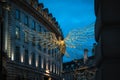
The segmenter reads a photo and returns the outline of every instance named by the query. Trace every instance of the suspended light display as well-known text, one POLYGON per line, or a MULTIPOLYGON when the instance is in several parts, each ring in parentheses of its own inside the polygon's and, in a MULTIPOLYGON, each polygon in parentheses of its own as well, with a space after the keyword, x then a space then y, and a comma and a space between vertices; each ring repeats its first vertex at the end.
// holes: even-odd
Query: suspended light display
MULTIPOLYGON (((85 27, 71 30, 66 37, 62 40, 61 37, 56 37, 56 35, 52 32, 38 32, 29 28, 25 25, 21 23, 20 24, 22 27, 23 25, 23 32, 27 32, 29 34, 28 39, 30 41, 37 43, 44 48, 47 46, 48 51, 49 50, 52 49, 59 48, 60 52, 61 53, 65 54, 67 57, 71 57, 70 56, 69 54, 66 50, 67 47, 73 49, 84 50, 85 46, 86 47, 90 45, 84 46, 83 44, 88 42, 90 40, 94 38, 94 23, 91 24, 85 27), (34 37, 34 42, 33 40, 34 37)), ((76 55, 78 54, 75 54, 73 51, 74 55, 76 55)))

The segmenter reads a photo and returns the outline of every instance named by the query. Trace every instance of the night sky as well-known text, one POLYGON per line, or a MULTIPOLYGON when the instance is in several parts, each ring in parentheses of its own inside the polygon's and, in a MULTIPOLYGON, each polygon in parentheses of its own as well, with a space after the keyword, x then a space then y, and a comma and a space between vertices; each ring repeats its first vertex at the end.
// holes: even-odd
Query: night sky
MULTIPOLYGON (((44 8, 48 8, 49 9, 49 13, 53 13, 51 14, 55 17, 59 24, 63 32, 65 38, 69 31, 70 31, 74 29, 81 28, 95 22, 94 7, 94 0, 39 0, 39 2, 44 4, 44 8)), ((65 55, 63 58, 63 62, 67 62, 72 60, 72 58, 67 58, 65 55)), ((83 51, 78 51, 81 56, 83 55, 83 51)), ((89 46, 89 43, 94 43, 94 39, 92 40, 90 40, 92 41, 87 43, 89 46)), ((88 54, 91 55, 91 53, 88 54)), ((73 53, 72 55, 74 55, 73 53)))

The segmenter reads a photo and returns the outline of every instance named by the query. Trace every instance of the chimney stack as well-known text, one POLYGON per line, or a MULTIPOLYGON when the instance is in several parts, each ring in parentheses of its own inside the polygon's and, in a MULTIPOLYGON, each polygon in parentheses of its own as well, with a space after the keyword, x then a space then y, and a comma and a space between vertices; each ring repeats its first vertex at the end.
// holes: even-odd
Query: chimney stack
POLYGON ((88 49, 84 49, 84 63, 85 65, 88 59, 88 49))

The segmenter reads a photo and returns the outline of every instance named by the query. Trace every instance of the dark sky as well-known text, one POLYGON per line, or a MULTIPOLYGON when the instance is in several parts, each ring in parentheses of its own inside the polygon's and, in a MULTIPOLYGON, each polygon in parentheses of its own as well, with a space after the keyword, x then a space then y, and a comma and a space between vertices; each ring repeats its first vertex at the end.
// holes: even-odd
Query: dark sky
MULTIPOLYGON (((53 13, 51 14, 55 17, 59 24, 63 32, 65 38, 68 33, 69 32, 74 29, 81 28, 85 26, 95 22, 94 7, 94 0, 39 0, 39 2, 44 4, 44 8, 48 8, 49 9, 49 13, 53 13)), ((63 58, 63 62, 67 62, 71 60, 71 58, 68 58, 64 56, 63 58)), ((83 55, 83 51, 79 51, 80 54, 83 55)), ((92 39, 90 43, 94 42, 94 40, 93 41, 92 39)), ((89 41, 87 44, 89 45, 89 41)))

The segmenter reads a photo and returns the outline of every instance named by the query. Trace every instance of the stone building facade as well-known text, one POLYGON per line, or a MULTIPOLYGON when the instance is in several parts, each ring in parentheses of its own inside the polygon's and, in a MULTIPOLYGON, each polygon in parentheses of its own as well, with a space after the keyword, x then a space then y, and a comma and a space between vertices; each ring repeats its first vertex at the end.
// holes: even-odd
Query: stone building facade
POLYGON ((63 39, 63 35, 59 25, 55 18, 52 15, 46 7, 45 9, 43 4, 38 2, 38 0, 1 0, 0 3, 0 20, 4 20, 1 22, 2 32, 3 33, 2 37, 3 45, 1 42, 3 53, 7 55, 6 66, 6 72, 7 70, 6 76, 7 74, 6 80, 61 80, 62 62, 62 56, 63 56, 59 50, 59 47, 57 48, 52 49, 48 50, 48 46, 47 46, 43 48, 43 47, 39 45, 39 42, 37 42, 37 38, 34 38, 35 35, 32 35, 28 33, 33 33, 50 32, 54 33, 57 38, 60 37, 63 39), (32 36, 31 39, 33 41, 29 41, 30 36, 32 36), (28 29, 30 32, 25 31, 25 29, 28 29), (40 52, 36 51, 39 50, 40 52), (59 56, 60 58, 57 57, 59 56))

